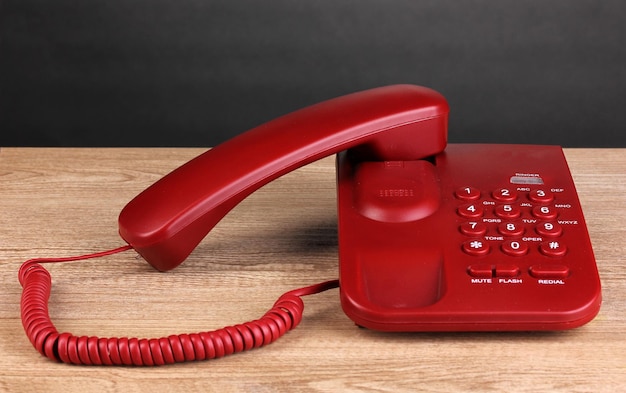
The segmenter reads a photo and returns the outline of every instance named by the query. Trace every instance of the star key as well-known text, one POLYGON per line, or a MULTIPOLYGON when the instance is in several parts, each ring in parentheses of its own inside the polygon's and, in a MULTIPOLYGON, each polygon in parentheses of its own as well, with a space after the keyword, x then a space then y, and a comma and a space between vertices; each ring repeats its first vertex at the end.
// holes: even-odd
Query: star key
POLYGON ((483 240, 476 239, 472 240, 469 240, 463 243, 462 248, 464 252, 470 255, 475 256, 482 256, 488 254, 490 249, 489 245, 483 240))

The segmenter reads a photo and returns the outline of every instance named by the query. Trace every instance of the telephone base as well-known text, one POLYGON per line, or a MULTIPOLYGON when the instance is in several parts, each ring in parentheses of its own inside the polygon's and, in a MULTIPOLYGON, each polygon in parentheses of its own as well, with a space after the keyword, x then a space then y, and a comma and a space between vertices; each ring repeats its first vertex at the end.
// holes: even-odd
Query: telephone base
POLYGON ((576 190, 561 148, 556 146, 470 144, 449 144, 445 151, 419 164, 421 171, 415 171, 416 162, 362 162, 346 151, 337 157, 341 300, 344 311, 357 325, 376 330, 399 331, 490 331, 513 330, 560 330, 578 327, 590 321, 600 311, 601 287, 594 256, 576 190), (364 172, 373 177, 364 182, 364 172), (373 205, 378 210, 362 208, 373 205))

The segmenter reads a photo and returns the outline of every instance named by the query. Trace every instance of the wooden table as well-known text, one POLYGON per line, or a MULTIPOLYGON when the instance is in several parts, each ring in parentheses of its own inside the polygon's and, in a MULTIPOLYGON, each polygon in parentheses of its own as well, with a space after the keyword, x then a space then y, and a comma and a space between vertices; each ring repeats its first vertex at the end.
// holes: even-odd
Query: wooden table
MULTIPOLYGON (((583 328, 562 332, 387 334, 356 328, 340 309, 337 289, 305 298, 306 310, 301 325, 270 346, 215 360, 154 368, 73 366, 53 362, 39 355, 27 340, 20 322, 18 268, 27 258, 73 255, 113 248, 123 244, 117 233, 117 214, 132 197, 172 169, 200 153, 201 149, 89 149, 1 148, 0 153, 0 303, 0 391, 82 392, 199 391, 334 391, 503 391, 626 392, 626 241, 626 151, 618 149, 566 149, 566 155, 581 197, 602 280, 604 302, 598 317, 583 328)), ((256 192, 226 217, 182 266, 168 273, 158 273, 131 251, 104 259, 49 266, 53 279, 50 313, 59 330, 81 335, 156 337, 209 330, 259 318, 284 291, 337 277, 337 259, 334 159, 327 158, 287 175, 256 192)))

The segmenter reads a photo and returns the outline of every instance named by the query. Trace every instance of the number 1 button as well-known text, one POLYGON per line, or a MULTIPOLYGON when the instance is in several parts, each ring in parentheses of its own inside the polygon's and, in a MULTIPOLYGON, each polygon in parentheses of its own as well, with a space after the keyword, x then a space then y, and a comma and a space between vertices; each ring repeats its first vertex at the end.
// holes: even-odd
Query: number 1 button
POLYGON ((458 199, 465 201, 473 201, 479 199, 481 194, 479 190, 477 188, 473 187, 459 187, 455 192, 455 197, 458 199))

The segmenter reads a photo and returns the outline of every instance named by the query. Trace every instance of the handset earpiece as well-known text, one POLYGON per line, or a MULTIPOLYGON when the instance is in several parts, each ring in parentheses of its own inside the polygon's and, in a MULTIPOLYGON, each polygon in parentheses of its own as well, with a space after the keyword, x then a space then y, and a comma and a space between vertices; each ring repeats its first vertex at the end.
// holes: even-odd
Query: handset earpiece
POLYGON ((446 147, 448 105, 444 97, 434 90, 414 85, 394 85, 364 91, 332 99, 285 115, 235 137, 195 158, 168 174, 131 200, 119 214, 119 230, 121 237, 155 268, 162 271, 170 270, 181 264, 214 226, 234 207, 255 190, 288 172, 329 155, 350 149, 365 159, 376 160, 412 160, 434 155, 446 147))

